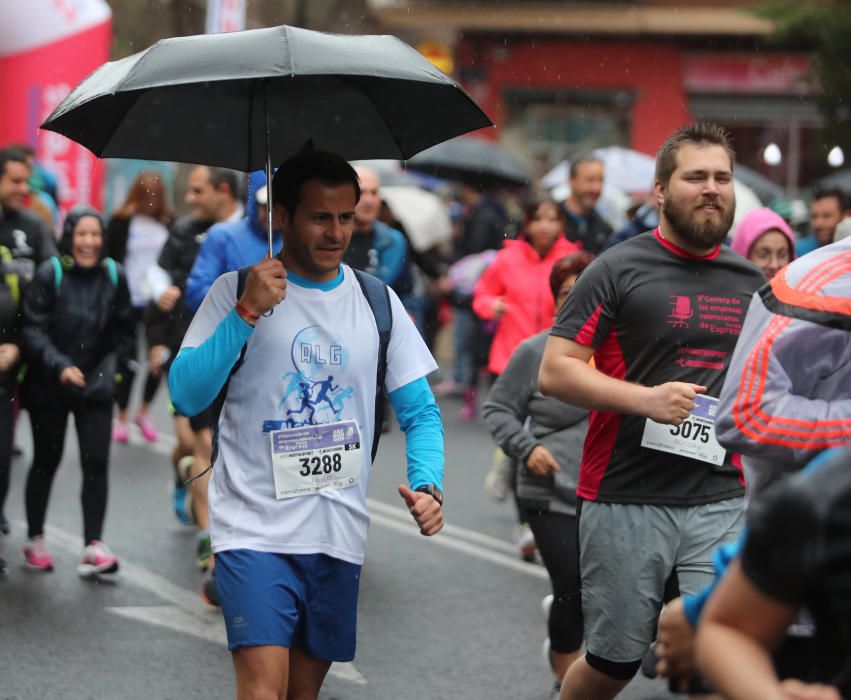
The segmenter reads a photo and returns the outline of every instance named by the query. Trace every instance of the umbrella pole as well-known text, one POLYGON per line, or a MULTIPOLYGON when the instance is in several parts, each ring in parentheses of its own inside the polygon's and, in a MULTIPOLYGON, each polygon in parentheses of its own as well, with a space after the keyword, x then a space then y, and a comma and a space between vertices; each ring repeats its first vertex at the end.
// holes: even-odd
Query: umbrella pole
POLYGON ((271 127, 269 91, 269 83, 267 78, 264 83, 265 123, 266 149, 266 157, 265 170, 267 185, 267 226, 269 255, 270 259, 274 256, 273 243, 272 210, 272 175, 271 152, 271 127))

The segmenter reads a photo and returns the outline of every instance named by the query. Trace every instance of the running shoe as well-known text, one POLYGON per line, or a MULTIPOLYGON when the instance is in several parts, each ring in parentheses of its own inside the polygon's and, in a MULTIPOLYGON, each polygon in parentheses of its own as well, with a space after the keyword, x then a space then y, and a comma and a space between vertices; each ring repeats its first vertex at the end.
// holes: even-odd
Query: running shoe
POLYGON ((510 489, 510 480, 511 474, 510 465, 507 456, 500 448, 496 448, 492 458, 491 468, 484 478, 484 489, 487 495, 498 502, 503 502, 507 499, 510 489))
POLYGON ((215 570, 212 566, 206 573, 201 583, 200 595, 203 601, 209 605, 217 607, 221 607, 221 603, 215 579, 215 570))
POLYGON ((116 419, 113 424, 112 433, 112 440, 121 444, 127 444, 129 440, 129 427, 127 423, 116 419))
POLYGON ((23 551, 26 561, 26 566, 31 569, 41 571, 53 571, 53 559, 46 546, 44 535, 39 535, 29 539, 23 547, 23 551))
POLYGON ((156 442, 158 436, 158 432, 150 419, 147 415, 137 414, 134 419, 134 423, 138 426, 145 440, 149 442, 156 442))
POLYGON ((199 533, 197 544, 197 555, 196 562, 199 569, 206 571, 210 568, 212 559, 211 537, 208 530, 199 533))
POLYGON ((463 391, 464 400, 464 404, 459 412, 458 417, 461 421, 466 422, 475 421, 477 413, 476 403, 477 395, 477 389, 469 387, 463 391))
POLYGON ((457 397, 462 395, 462 385, 457 383, 453 379, 444 379, 433 387, 433 391, 434 395, 441 398, 444 397, 457 397))
POLYGON ((97 540, 92 540, 88 546, 84 549, 80 563, 77 568, 78 575, 84 577, 106 574, 113 574, 117 572, 119 568, 119 563, 117 558, 105 544, 97 540))
POLYGON ((2 510, 0 510, 0 534, 9 535, 10 531, 10 524, 8 520, 2 510))
POLYGON ((550 613, 552 606, 554 598, 554 594, 549 594, 543 598, 541 602, 541 611, 543 615, 545 623, 549 621, 550 613))
POLYGON ((180 522, 186 525, 191 525, 195 523, 194 512, 192 506, 192 492, 190 487, 184 485, 189 475, 189 471, 194 461, 193 456, 187 456, 179 460, 177 467, 178 472, 172 496, 172 502, 174 511, 176 516, 180 522))
POLYGON ((534 563, 537 549, 533 533, 527 523, 521 523, 515 526, 514 531, 514 538, 517 548, 519 556, 523 561, 530 563, 534 563))

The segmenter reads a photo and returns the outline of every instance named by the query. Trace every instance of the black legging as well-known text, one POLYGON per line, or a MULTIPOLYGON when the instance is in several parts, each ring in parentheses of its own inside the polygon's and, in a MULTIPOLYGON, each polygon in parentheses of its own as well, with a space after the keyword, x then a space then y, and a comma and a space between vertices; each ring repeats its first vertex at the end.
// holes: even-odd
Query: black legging
POLYGON ((11 391, 8 395, 0 395, 0 514, 3 510, 8 491, 10 476, 14 427, 14 416, 15 410, 14 395, 11 391))
POLYGON ((45 517, 53 479, 61 460, 69 412, 73 412, 78 439, 83 477, 81 495, 85 543, 101 539, 108 489, 108 466, 111 435, 112 404, 104 402, 90 402, 80 401, 70 405, 61 405, 53 407, 35 407, 30 409, 34 448, 33 462, 26 483, 25 497, 29 537, 43 534, 45 517))
MULTIPOLYGON (((117 407, 122 411, 127 410, 130 401, 130 397, 136 375, 133 367, 126 367, 125 373, 121 382, 118 386, 115 399, 117 407)), ((145 383, 143 393, 143 403, 150 403, 153 399, 160 384, 162 373, 155 376, 148 372, 145 383)), ((137 330, 144 321, 144 308, 135 308, 136 324, 137 330)), ((148 364, 146 356, 139 364, 144 367, 148 364)))
POLYGON ((566 654, 578 651, 583 639, 583 621, 581 604, 577 522, 576 516, 546 511, 526 509, 526 516, 553 587, 553 601, 548 622, 548 629, 551 650, 557 653, 566 654))

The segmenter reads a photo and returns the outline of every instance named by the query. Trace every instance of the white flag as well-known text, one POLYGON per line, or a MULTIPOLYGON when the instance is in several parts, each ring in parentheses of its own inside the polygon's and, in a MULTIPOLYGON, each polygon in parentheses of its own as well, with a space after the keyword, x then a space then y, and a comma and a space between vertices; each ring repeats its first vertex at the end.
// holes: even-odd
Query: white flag
POLYGON ((246 5, 245 0, 207 0, 206 33, 219 33, 239 31, 245 29, 246 17, 246 5))

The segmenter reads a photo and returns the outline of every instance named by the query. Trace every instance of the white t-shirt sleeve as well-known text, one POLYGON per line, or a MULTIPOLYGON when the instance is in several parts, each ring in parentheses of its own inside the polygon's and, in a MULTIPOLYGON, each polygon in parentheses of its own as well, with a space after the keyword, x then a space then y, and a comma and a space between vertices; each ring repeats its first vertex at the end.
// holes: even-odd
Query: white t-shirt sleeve
POLYGON ((387 358, 387 368, 385 387, 388 393, 425 376, 437 369, 437 365, 421 336, 395 292, 389 288, 393 323, 387 358))
POLYGON ((203 300, 188 329, 181 345, 181 349, 197 347, 213 334, 218 325, 235 306, 238 272, 229 272, 218 277, 203 300))

